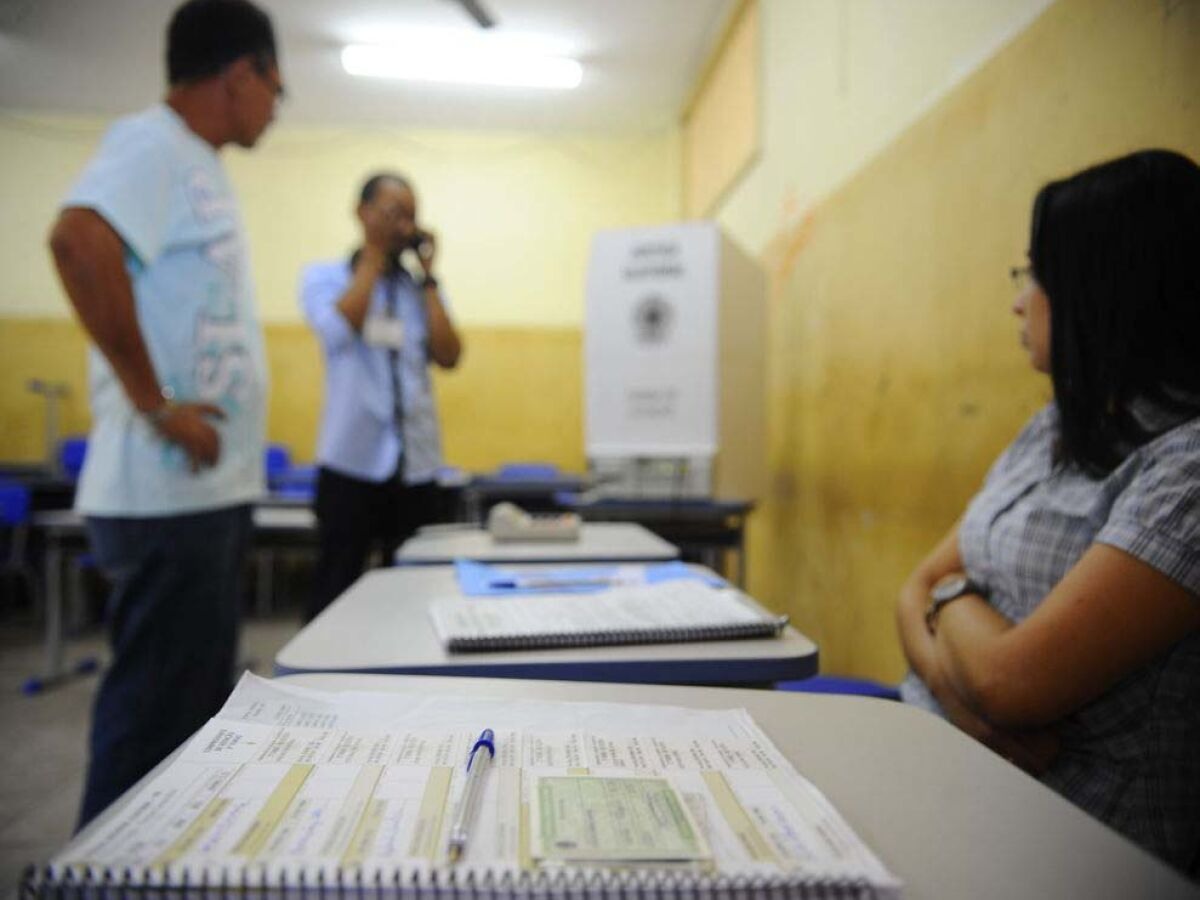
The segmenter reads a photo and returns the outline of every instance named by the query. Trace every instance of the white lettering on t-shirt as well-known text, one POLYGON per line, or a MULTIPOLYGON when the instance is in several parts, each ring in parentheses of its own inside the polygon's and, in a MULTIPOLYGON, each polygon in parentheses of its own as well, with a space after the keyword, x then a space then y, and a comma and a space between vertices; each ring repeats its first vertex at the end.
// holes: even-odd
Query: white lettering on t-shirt
POLYGON ((219 189, 213 182, 211 174, 201 169, 194 169, 187 175, 186 191, 188 199, 197 218, 202 221, 209 221, 221 215, 233 213, 233 198, 219 189))

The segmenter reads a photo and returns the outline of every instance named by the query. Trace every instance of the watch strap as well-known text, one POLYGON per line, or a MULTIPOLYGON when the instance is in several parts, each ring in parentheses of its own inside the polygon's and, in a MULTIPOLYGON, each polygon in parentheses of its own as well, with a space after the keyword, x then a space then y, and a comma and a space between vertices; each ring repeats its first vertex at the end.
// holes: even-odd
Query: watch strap
POLYGON ((168 386, 164 386, 159 389, 159 394, 163 402, 149 410, 144 411, 140 414, 153 426, 157 428, 170 416, 176 407, 174 390, 168 386))
POLYGON ((951 595, 937 598, 931 598, 925 612, 924 616, 926 627, 930 634, 934 634, 936 619, 941 610, 947 605, 964 596, 973 595, 986 597, 986 590, 978 583, 967 577, 957 591, 951 595))

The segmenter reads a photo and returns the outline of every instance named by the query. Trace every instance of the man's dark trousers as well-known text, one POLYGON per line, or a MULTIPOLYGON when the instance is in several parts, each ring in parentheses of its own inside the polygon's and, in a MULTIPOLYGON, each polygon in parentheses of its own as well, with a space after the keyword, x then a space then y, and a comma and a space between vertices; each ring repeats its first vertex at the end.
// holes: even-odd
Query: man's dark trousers
POLYGON ((314 584, 306 619, 311 620, 361 576, 373 548, 380 551, 385 565, 391 565, 397 547, 420 527, 438 519, 440 495, 436 481, 407 485, 397 473, 384 482, 374 482, 348 476, 324 466, 318 469, 315 508, 318 523, 319 555, 314 584))
POLYGON ((218 712, 232 687, 240 616, 242 571, 252 529, 250 506, 238 506, 168 517, 132 518, 88 517, 87 524, 93 553, 112 585, 107 614, 113 658, 101 682, 93 710, 89 765, 79 823, 81 828, 218 712))

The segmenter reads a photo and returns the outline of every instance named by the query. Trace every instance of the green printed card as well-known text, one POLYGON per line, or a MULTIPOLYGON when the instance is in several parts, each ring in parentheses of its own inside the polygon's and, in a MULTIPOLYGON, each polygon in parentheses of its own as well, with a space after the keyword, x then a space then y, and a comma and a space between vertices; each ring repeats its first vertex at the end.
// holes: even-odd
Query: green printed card
POLYGON ((712 859, 706 840, 676 790, 666 778, 642 777, 539 776, 534 782, 531 806, 533 858, 542 861, 573 862, 687 862, 712 859))

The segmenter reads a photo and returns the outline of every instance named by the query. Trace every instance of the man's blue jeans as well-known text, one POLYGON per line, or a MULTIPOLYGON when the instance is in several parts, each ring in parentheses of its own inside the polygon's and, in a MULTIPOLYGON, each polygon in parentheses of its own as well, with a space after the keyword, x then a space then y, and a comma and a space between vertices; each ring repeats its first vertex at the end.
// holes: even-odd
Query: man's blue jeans
POLYGON ((113 585, 107 611, 113 659, 102 680, 93 710, 89 764, 78 828, 84 825, 163 759, 220 709, 231 688, 237 651, 242 570, 251 531, 250 507, 240 506, 177 516, 144 518, 89 517, 87 523, 93 554, 113 585))

